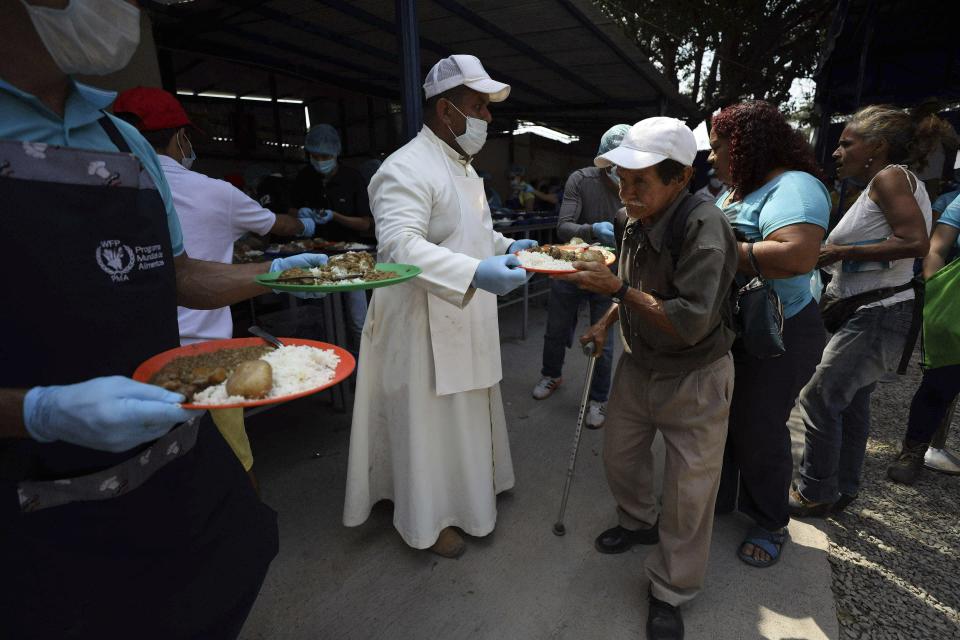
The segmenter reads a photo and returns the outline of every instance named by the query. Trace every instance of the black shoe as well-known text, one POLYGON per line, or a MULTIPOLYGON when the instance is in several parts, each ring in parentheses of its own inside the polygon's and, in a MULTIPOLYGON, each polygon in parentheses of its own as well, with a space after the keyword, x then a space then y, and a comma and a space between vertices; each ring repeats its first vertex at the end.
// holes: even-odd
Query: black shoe
POLYGON ((856 495, 850 495, 841 493, 839 499, 832 505, 831 514, 839 513, 845 510, 845 508, 851 504, 857 497, 856 495))
POLYGON ((924 459, 929 443, 921 442, 915 442, 905 439, 900 453, 893 463, 888 466, 887 475, 890 480, 899 483, 909 485, 914 483, 924 464, 924 459))
POLYGON ((649 601, 649 606, 646 630, 647 640, 682 640, 684 636, 684 629, 682 617, 678 608, 656 598, 651 593, 648 597, 649 601))
POLYGON ((820 503, 809 500, 801 494, 798 488, 795 487, 790 489, 788 496, 788 508, 790 516, 794 518, 811 518, 816 517, 823 518, 828 516, 835 509, 835 503, 831 502, 824 503, 820 503))
POLYGON ((632 530, 626 529, 618 525, 603 532, 595 539, 595 548, 602 553, 609 554, 615 554, 624 552, 637 544, 649 545, 656 544, 659 540, 658 523, 648 529, 632 530))

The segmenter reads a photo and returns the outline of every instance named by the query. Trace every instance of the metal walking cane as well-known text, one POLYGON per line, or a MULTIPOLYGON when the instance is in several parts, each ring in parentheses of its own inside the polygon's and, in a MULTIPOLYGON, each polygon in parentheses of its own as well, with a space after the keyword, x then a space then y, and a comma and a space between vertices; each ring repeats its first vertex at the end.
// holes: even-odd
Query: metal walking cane
POLYGON ((553 527, 553 533, 558 536, 563 536, 566 532, 563 521, 578 452, 590 390, 599 353, 596 353, 595 343, 591 341, 583 346, 583 351, 589 359, 581 403, 579 409, 578 420, 568 466, 558 518, 553 527))

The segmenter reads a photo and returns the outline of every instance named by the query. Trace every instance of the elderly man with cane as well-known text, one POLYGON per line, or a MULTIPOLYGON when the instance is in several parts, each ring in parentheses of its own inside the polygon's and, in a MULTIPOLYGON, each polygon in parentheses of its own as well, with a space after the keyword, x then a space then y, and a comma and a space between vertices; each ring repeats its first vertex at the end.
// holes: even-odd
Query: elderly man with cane
POLYGON ((653 640, 682 639, 683 623, 678 607, 692 599, 703 586, 710 544, 715 494, 718 488, 733 381, 733 365, 729 350, 735 336, 725 320, 737 258, 734 234, 719 208, 687 192, 697 145, 692 132, 680 120, 655 116, 631 126, 619 147, 595 159, 597 167, 615 165, 621 180, 620 195, 629 218, 623 237, 618 277, 600 264, 577 263, 578 273, 560 277, 590 291, 609 295, 615 304, 580 340, 601 350, 610 327, 619 320, 625 353, 617 365, 607 416, 604 441, 604 462, 608 482, 617 504, 618 525, 601 533, 594 544, 601 553, 622 553, 636 544, 660 544, 648 554, 644 565, 650 582, 647 637, 653 640), (662 506, 659 515, 654 489, 652 444, 658 430, 666 444, 662 506))

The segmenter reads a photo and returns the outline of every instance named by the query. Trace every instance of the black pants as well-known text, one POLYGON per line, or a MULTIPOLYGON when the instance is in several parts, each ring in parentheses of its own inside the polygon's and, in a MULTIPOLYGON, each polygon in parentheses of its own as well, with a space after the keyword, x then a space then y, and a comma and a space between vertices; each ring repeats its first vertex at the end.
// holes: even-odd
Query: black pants
POLYGON ((783 336, 787 352, 778 358, 762 360, 745 353, 739 340, 732 347, 735 369, 735 381, 724 461, 717 501, 717 512, 729 512, 736 508, 756 521, 759 526, 771 531, 785 527, 789 520, 787 499, 793 470, 791 443, 787 421, 800 391, 812 375, 819 361, 826 342, 826 335, 816 303, 812 301, 799 312, 784 322, 783 336))
POLYGON ((951 403, 960 391, 960 365, 950 365, 924 371, 921 383, 915 394, 911 404, 906 438, 915 442, 929 443, 933 435, 941 425, 951 403))

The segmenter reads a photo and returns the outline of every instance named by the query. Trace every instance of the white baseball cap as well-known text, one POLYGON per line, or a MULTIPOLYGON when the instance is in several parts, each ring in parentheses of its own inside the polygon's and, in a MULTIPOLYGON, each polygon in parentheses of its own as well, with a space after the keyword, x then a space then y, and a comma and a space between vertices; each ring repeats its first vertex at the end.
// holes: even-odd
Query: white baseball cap
POLYGON ((626 134, 618 147, 595 158, 594 165, 602 168, 614 165, 628 169, 643 169, 654 165, 666 159, 672 159, 686 166, 692 166, 697 153, 697 144, 693 132, 680 120, 674 118, 658 116, 645 119, 633 125, 626 134))
POLYGON ((440 60, 430 69, 423 85, 426 99, 458 86, 463 85, 478 92, 488 94, 491 102, 500 102, 506 99, 510 92, 510 85, 492 80, 485 70, 477 57, 471 55, 457 54, 440 60))

